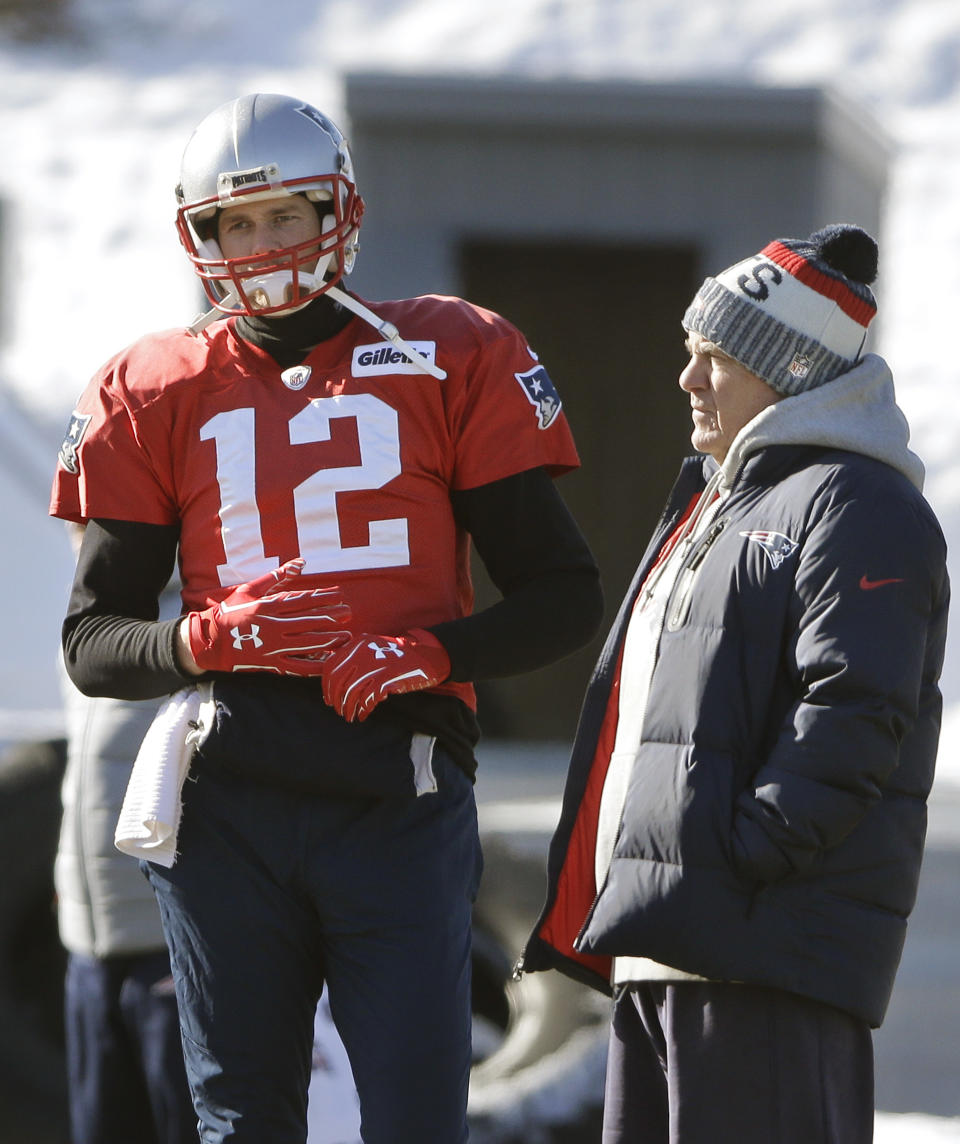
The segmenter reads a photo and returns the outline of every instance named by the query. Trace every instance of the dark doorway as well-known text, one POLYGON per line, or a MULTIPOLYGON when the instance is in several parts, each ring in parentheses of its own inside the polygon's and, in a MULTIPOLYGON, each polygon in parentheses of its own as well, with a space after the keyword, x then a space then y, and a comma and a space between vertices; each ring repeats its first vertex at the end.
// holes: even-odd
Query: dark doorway
MULTIPOLYGON (((688 402, 675 383, 685 361, 681 316, 699 284, 697 251, 691 247, 616 245, 477 240, 464 242, 460 250, 460 280, 465 298, 503 314, 523 331, 557 386, 578 445, 583 468, 561 479, 558 486, 588 539, 600 565, 606 600, 605 626, 592 644, 567 660, 530 675, 480 684, 481 720, 487 738, 570 739, 574 732, 583 690, 605 635, 651 532, 683 456, 690 451, 688 402)), ((478 608, 496 597, 481 568, 475 569, 478 608)))

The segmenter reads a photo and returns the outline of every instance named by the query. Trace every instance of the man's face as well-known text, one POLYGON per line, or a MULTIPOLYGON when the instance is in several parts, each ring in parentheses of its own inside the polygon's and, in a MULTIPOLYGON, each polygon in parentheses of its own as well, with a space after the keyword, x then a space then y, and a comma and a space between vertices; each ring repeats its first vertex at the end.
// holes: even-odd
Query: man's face
MULTIPOLYGON (((312 204, 302 194, 276 199, 268 199, 226 207, 219 213, 217 233, 220 248, 227 259, 263 254, 293 246, 319 236, 321 232, 320 221, 312 204)), ((306 269, 312 269, 313 261, 306 264, 306 269)))
POLYGON ((711 455, 718 463, 722 463, 737 433, 764 408, 781 400, 782 396, 759 377, 722 352, 696 332, 690 332, 685 343, 691 358, 678 379, 680 387, 689 394, 693 421, 691 441, 696 450, 711 455))

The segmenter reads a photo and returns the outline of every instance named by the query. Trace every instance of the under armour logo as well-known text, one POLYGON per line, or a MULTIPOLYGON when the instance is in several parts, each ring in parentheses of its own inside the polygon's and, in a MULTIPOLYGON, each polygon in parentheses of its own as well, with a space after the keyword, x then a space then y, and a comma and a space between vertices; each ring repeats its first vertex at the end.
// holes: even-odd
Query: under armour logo
POLYGON ((252 641, 254 648, 259 648, 264 645, 258 634, 260 629, 258 624, 251 624, 249 632, 243 633, 238 626, 231 628, 230 633, 233 637, 233 648, 241 650, 245 642, 252 641))
POLYGON ((395 641, 390 641, 384 646, 372 641, 367 644, 368 649, 374 652, 374 658, 379 660, 386 659, 388 651, 400 658, 405 654, 395 641))

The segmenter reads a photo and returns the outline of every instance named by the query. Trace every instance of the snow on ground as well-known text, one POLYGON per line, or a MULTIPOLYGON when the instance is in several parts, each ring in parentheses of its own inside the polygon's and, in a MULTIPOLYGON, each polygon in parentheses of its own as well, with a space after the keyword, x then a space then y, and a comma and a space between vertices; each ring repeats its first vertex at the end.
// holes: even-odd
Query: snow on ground
POLYGON ((960 1139, 960 1119, 931 1117, 918 1114, 899 1114, 881 1113, 876 1116, 874 1144, 953 1144, 960 1139))

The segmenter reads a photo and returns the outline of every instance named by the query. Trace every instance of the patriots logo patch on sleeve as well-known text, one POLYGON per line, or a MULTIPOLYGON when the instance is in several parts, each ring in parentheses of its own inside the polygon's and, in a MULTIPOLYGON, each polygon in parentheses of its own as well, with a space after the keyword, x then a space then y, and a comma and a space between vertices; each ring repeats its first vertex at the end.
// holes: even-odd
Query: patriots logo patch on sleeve
POLYGON ((84 415, 74 410, 71 416, 64 438, 59 450, 58 457, 59 463, 69 472, 74 475, 79 474, 80 468, 79 464, 78 449, 83 437, 92 418, 92 415, 84 415))
POLYGON ((556 389, 545 368, 540 364, 527 371, 514 375, 523 389, 527 399, 536 410, 539 429, 546 429, 554 422, 562 407, 562 402, 556 389))
POLYGON ((741 531, 739 535, 754 543, 758 544, 763 550, 774 569, 778 568, 798 547, 798 543, 782 533, 766 530, 756 530, 752 531, 741 531))

